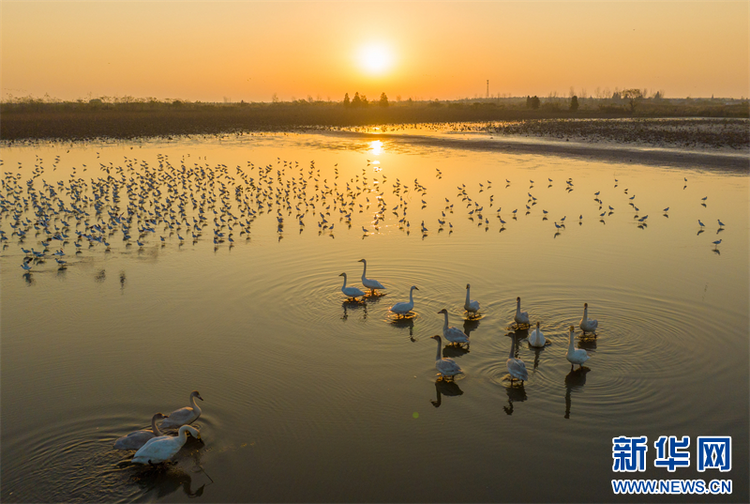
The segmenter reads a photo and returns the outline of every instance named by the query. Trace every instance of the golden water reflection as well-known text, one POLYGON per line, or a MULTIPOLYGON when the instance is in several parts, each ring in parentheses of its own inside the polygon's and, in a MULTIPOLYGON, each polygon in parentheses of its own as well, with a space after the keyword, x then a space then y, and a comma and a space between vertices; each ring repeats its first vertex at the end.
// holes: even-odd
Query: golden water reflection
MULTIPOLYGON (((636 424, 662 431, 705 424, 746 446, 748 406, 748 176, 711 171, 418 146, 390 139, 374 164, 375 143, 312 134, 141 142, 8 147, 3 150, 3 210, 0 225, 7 239, 1 254, 3 487, 46 502, 83 484, 74 477, 35 486, 35 462, 44 459, 56 470, 56 439, 63 434, 75 442, 92 439, 100 453, 88 473, 111 474, 111 441, 196 388, 206 392, 201 464, 209 474, 223 473, 225 484, 210 486, 211 500, 230 501, 249 494, 260 500, 316 501, 311 491, 324 478, 335 482, 343 500, 421 500, 407 489, 436 484, 442 500, 528 500, 531 485, 535 500, 560 500, 545 489, 565 484, 574 469, 608 482, 608 464, 590 453, 608 453, 612 429, 631 432, 636 424), (441 332, 440 308, 460 317, 469 281, 483 318, 462 324, 472 341, 471 352, 446 351, 462 365, 461 398, 448 398, 440 409, 427 406, 425 384, 434 380, 435 350, 430 335, 441 332), (532 323, 541 320, 549 345, 541 352, 523 343, 528 334, 519 330, 516 353, 533 371, 525 383, 511 387, 497 383, 504 374, 517 295, 522 297, 532 323), (456 460, 486 488, 502 487, 505 494, 437 481, 428 466, 404 461, 428 460, 446 425, 461 425, 461 442, 453 446, 456 460), (600 321, 596 340, 581 341, 592 355, 588 377, 571 374, 565 355, 569 325, 578 323, 584 301, 600 321), (486 469, 509 461, 505 453, 538 453, 541 463, 556 466, 556 454, 565 453, 571 460, 545 475, 550 484, 540 487, 520 473, 486 469), (348 304, 340 291, 342 270, 358 285, 364 256, 389 295, 348 304), (387 310, 393 303, 407 299, 410 285, 419 285, 412 318, 397 320, 387 310), (382 495, 367 482, 409 475, 398 495, 382 495), (25 273, 26 250, 42 251, 49 244, 44 260, 25 273), (288 490, 266 484, 294 472, 297 484, 288 490), (260 440, 250 451, 226 451, 250 439, 260 440), (67 268, 60 273, 52 253, 62 249, 67 268), (70 213, 76 193, 87 215, 70 213), (714 381, 737 384, 716 392, 714 381), (514 429, 512 438, 497 435, 499 429, 514 429), (721 313, 721 332, 716 332, 716 313, 721 313), (413 423, 411 412, 427 407, 413 423), (579 450, 583 439, 595 451, 579 450)), ((144 500, 108 482, 114 500, 144 500)), ((582 489, 580 500, 610 500, 593 486, 582 489)), ((435 403, 457 392, 436 383, 435 403)), ((188 496, 202 485, 193 474, 188 496)))

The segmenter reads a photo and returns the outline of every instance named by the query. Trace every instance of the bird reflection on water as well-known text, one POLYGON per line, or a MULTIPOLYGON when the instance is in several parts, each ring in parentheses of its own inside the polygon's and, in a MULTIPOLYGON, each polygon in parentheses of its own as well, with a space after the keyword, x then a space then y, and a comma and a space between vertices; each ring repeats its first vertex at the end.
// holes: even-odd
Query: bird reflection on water
POLYGON ((443 395, 451 397, 462 395, 463 392, 455 381, 448 381, 439 377, 435 382, 436 394, 436 400, 430 400, 432 405, 437 408, 441 406, 442 402, 442 397, 443 395))
POLYGON ((578 391, 584 387, 586 380, 586 375, 590 370, 590 368, 582 366, 577 369, 571 371, 565 378, 564 383, 565 381, 566 391, 565 400, 566 406, 564 418, 569 419, 571 410, 572 400, 571 396, 573 390, 578 391))
POLYGON ((367 320, 367 304, 369 304, 364 301, 356 300, 351 300, 347 299, 342 302, 343 313, 341 319, 345 321, 348 320, 349 314, 349 310, 353 310, 351 311, 362 309, 362 320, 367 320))
POLYGON ((480 314, 479 316, 465 319, 463 326, 463 332, 468 336, 479 327, 481 318, 483 318, 480 314))
POLYGON ((533 369, 536 370, 538 368, 541 354, 544 351, 545 347, 551 344, 550 342, 546 342, 545 346, 543 347, 534 347, 529 344, 528 346, 530 350, 534 352, 534 354, 533 369))
POLYGON ((469 353, 470 353, 470 349, 468 347, 464 347, 455 345, 446 345, 442 350, 442 356, 445 358, 453 358, 460 357, 469 353))
POLYGON ((200 449, 203 445, 202 441, 193 439, 190 445, 199 444, 200 446, 190 450, 189 454, 168 465, 147 466, 143 469, 139 468, 137 474, 132 476, 132 480, 147 493, 155 493, 156 499, 162 499, 182 488, 188 498, 201 497, 207 485, 214 483, 211 477, 204 471, 200 462, 200 449), (206 476, 199 479, 208 480, 202 483, 196 490, 192 489, 199 484, 193 482, 193 478, 190 473, 195 474, 199 472, 206 476), (192 458, 192 463, 187 462, 192 458))
POLYGON ((527 400, 527 394, 526 394, 523 380, 518 382, 511 382, 509 386, 505 387, 506 392, 508 399, 508 406, 502 406, 507 415, 512 415, 514 411, 514 402, 523 402, 527 400))
POLYGON ((416 340, 413 335, 414 326, 414 322, 417 317, 418 316, 416 312, 412 312, 412 315, 404 317, 392 318, 394 317, 389 318, 388 321, 393 327, 400 328, 408 328, 409 332, 410 341, 415 342, 416 340))

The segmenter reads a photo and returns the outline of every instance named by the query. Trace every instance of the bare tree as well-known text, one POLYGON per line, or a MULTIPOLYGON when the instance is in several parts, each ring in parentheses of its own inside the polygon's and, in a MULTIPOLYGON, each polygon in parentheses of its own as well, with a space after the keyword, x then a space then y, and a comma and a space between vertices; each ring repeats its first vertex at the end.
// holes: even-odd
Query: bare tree
POLYGON ((636 88, 626 89, 621 92, 621 97, 629 102, 630 109, 631 113, 635 111, 636 106, 643 98, 643 94, 641 90, 636 88))

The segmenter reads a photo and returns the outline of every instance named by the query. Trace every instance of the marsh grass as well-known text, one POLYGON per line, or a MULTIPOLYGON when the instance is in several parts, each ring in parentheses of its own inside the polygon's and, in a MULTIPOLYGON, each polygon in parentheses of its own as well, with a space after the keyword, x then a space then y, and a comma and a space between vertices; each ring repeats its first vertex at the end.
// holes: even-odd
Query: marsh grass
POLYGON ((726 103, 720 100, 643 100, 632 113, 626 104, 605 100, 581 99, 578 111, 570 111, 564 99, 550 100, 537 110, 525 108, 525 100, 516 99, 441 101, 414 101, 392 102, 386 107, 373 104, 361 107, 345 107, 341 102, 304 101, 265 103, 229 103, 221 104, 194 102, 145 100, 105 101, 99 99, 71 102, 25 98, 0 104, 0 139, 7 141, 38 139, 78 140, 97 138, 165 137, 177 135, 233 133, 255 131, 278 131, 318 127, 324 128, 370 126, 393 124, 511 121, 526 121, 599 118, 714 117, 748 118, 750 114, 747 100, 726 103))

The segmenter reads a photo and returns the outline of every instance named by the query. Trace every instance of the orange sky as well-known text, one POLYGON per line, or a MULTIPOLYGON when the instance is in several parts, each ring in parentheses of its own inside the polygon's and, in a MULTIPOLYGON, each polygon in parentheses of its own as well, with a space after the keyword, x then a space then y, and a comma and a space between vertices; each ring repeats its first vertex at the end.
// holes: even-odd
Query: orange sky
POLYGON ((750 2, 610 2, 410 2, 225 2, 15 2, 2 0, 2 96, 48 96, 66 100, 104 96, 212 101, 270 101, 275 94, 282 100, 313 98, 338 100, 357 91, 375 100, 384 91, 390 99, 449 99, 484 97, 488 78, 492 95, 569 95, 571 88, 580 96, 633 87, 664 92, 667 97, 748 97, 750 93, 750 2), (375 43, 390 51, 391 65, 379 74, 369 73, 359 59, 362 46, 375 43))

